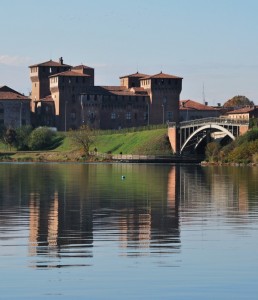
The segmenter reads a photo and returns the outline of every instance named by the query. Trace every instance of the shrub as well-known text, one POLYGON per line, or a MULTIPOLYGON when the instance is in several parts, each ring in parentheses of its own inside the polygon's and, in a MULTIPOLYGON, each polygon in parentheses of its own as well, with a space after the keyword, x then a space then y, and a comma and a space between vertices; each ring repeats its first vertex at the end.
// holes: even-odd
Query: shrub
POLYGON ((229 160, 233 161, 244 160, 251 160, 254 154, 258 152, 258 140, 254 140, 256 141, 246 142, 244 143, 234 149, 230 152, 228 156, 229 160))
POLYGON ((18 127, 16 131, 17 135, 16 140, 16 145, 18 150, 27 150, 29 147, 29 137, 33 129, 32 128, 30 125, 26 125, 19 128, 18 127))
POLYGON ((46 127, 39 127, 32 131, 29 137, 28 144, 29 148, 32 150, 42 150, 46 149, 52 145, 54 137, 55 137, 56 133, 46 127))
POLYGON ((213 162, 218 161, 220 146, 219 144, 215 142, 210 142, 212 143, 208 143, 206 147, 205 153, 206 157, 207 158, 209 162, 213 162))
POLYGON ((2 140, 4 144, 6 144, 8 147, 9 145, 10 151, 12 147, 16 145, 16 139, 17 135, 15 129, 11 128, 7 128, 5 132, 3 134, 2 140))
POLYGON ((240 145, 244 143, 253 141, 258 139, 258 128, 255 128, 249 131, 245 134, 239 137, 236 142, 238 146, 239 145, 240 145))

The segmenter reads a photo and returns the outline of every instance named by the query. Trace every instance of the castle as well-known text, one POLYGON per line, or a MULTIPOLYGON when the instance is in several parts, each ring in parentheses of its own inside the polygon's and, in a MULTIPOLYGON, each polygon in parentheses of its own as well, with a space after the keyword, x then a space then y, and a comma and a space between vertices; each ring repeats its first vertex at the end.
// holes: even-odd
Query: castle
POLYGON ((61 57, 58 62, 52 60, 30 66, 30 78, 32 83, 31 102, 31 110, 34 114, 33 123, 34 126, 51 126, 63 131, 70 129, 75 129, 85 124, 97 129, 118 129, 128 127, 133 127, 164 123, 168 121, 175 122, 179 122, 179 100, 182 87, 182 78, 177 76, 166 74, 161 72, 155 75, 150 75, 137 73, 120 77, 120 86, 96 86, 94 83, 94 68, 83 65, 75 66, 71 66, 64 63, 61 57))

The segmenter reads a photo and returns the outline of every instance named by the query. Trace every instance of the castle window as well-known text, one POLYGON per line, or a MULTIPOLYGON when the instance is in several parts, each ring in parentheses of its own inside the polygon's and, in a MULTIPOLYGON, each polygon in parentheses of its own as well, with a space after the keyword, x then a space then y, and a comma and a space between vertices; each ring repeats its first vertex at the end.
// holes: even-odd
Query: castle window
POLYGON ((75 103, 75 95, 72 95, 72 103, 75 103))
POLYGON ((131 112, 127 112, 126 114, 126 118, 127 120, 131 120, 131 112))
POLYGON ((134 114, 134 119, 137 120, 137 113, 134 114))
POLYGON ((167 113, 167 119, 168 121, 172 121, 173 117, 173 112, 169 111, 167 113))
POLYGON ((96 102, 97 98, 97 95, 94 95, 94 99, 96 102))
POLYGON ((116 113, 114 112, 111 113, 111 118, 112 120, 116 119, 116 113))
POLYGON ((76 77, 76 81, 78 84, 78 77, 76 77))
POLYGON ((156 78, 155 81, 156 86, 158 82, 156 78))
POLYGON ((88 102, 90 99, 90 95, 88 93, 87 98, 88 102))
POLYGON ((169 79, 168 82, 169 86, 171 83, 171 79, 169 79))

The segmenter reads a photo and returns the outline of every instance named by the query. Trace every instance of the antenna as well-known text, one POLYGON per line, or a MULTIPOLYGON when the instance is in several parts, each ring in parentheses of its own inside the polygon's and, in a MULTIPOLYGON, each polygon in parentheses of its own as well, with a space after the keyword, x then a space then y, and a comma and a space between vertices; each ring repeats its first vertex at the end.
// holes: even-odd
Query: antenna
POLYGON ((204 84, 203 82, 202 96, 203 100, 203 104, 206 105, 205 93, 204 88, 204 84))

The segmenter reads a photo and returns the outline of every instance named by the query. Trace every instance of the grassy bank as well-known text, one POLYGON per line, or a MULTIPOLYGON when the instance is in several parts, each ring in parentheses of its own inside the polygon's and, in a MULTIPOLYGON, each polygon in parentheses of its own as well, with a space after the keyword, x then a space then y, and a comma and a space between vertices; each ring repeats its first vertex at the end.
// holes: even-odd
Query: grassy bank
MULTIPOLYGON (((97 149, 97 153, 126 154, 157 155, 172 155, 172 151, 167 138, 167 128, 160 128, 158 129, 144 130, 129 132, 120 132, 112 133, 109 131, 97 135, 93 145, 91 146, 91 150, 97 149)), ((16 149, 7 149, 5 145, 0 145, 0 160, 5 161, 55 161, 59 162, 64 161, 81 161, 85 160, 83 151, 74 145, 70 137, 68 136, 62 135, 62 140, 57 147, 47 151, 16 151, 16 149)))

